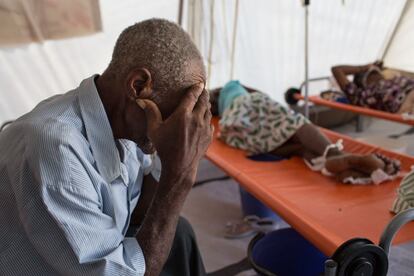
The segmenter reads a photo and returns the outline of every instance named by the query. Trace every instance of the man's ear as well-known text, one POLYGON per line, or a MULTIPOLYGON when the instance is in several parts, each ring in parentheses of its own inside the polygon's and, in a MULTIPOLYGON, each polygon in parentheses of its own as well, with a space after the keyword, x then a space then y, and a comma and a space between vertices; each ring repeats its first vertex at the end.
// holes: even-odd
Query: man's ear
POLYGON ((133 100, 140 99, 147 99, 151 96, 152 92, 153 83, 152 82, 151 74, 149 70, 145 68, 138 68, 133 70, 128 74, 127 79, 127 88, 129 97, 133 100))

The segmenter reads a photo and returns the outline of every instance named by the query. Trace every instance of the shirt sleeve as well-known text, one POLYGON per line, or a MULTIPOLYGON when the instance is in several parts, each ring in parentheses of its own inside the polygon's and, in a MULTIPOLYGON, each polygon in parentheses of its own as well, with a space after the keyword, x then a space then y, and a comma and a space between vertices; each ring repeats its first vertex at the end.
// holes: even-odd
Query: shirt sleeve
POLYGON ((160 179, 162 166, 161 165, 161 161, 157 153, 150 154, 143 154, 143 152, 137 146, 137 153, 138 159, 139 159, 144 170, 144 175, 148 175, 151 174, 154 179, 155 179, 158 183, 160 179))
POLYGON ((31 188, 19 195, 21 220, 28 237, 35 249, 49 265, 62 275, 143 275, 145 271, 145 262, 142 250, 135 238, 125 238, 117 227, 113 218, 103 212, 103 203, 89 175, 90 171, 86 166, 92 166, 79 150, 82 146, 73 146, 79 139, 63 129, 63 134, 58 137, 48 137, 42 134, 40 138, 34 138, 24 157, 25 162, 22 169, 21 186, 27 186, 31 188))
POLYGON ((159 182, 160 181, 161 173, 161 161, 158 155, 157 154, 153 154, 152 157, 152 163, 151 170, 150 172, 154 179, 159 182))

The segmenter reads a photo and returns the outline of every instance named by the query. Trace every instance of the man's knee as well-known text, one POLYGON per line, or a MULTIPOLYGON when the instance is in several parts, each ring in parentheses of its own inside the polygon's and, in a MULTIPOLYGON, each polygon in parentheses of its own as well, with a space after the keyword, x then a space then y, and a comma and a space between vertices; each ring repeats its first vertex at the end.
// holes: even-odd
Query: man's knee
POLYGON ((201 256, 199 251, 197 245, 194 232, 189 222, 184 218, 180 217, 178 221, 175 235, 174 240, 169 257, 163 269, 162 276, 179 275, 205 275, 205 271, 201 256))
POLYGON ((179 217, 176 230, 175 239, 177 242, 192 243, 195 239, 195 235, 192 227, 188 220, 183 217, 179 217))

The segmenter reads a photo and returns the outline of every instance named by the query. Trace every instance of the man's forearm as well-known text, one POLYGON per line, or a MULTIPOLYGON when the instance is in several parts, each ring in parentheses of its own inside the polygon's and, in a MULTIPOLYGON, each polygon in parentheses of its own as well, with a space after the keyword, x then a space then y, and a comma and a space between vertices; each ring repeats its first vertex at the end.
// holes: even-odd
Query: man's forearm
POLYGON ((159 275, 169 255, 174 237, 179 216, 185 200, 192 186, 194 180, 192 176, 196 172, 192 172, 188 175, 182 174, 176 177, 171 177, 166 174, 161 176, 160 182, 157 192, 144 220, 143 224, 136 237, 144 253, 146 264, 146 275, 159 275))
POLYGON ((203 82, 196 83, 187 89, 175 111, 164 121, 160 110, 155 102, 145 99, 137 99, 137 104, 144 110, 147 122, 147 135, 156 150, 162 165, 162 171, 158 189, 141 227, 136 237, 142 249, 145 258, 147 275, 159 275, 169 255, 174 237, 181 209, 195 179, 198 164, 212 140, 214 128, 210 124, 212 114, 209 109, 209 95, 203 82))

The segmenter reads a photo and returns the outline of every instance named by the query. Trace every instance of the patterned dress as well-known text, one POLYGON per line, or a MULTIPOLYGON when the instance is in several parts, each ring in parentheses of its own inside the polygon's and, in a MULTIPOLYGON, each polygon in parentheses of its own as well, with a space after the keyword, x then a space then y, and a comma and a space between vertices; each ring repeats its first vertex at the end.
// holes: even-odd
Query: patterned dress
POLYGON ((391 209, 391 211, 395 213, 399 213, 410 208, 414 208, 414 171, 411 171, 401 182, 400 186, 397 191, 397 197, 395 200, 391 209))
POLYGON ((245 150, 252 154, 265 153, 269 152, 279 147, 292 137, 298 129, 309 121, 302 115, 293 113, 264 94, 259 92, 254 93, 243 95, 236 98, 232 103, 224 112, 219 123, 220 127, 220 138, 229 145, 237 148, 245 150))
POLYGON ((365 88, 358 87, 355 83, 349 83, 345 89, 344 92, 348 98, 351 104, 388 112, 393 113, 397 113, 399 110, 406 97, 414 88, 414 80, 404 76, 399 76, 388 80, 384 79, 365 88))

